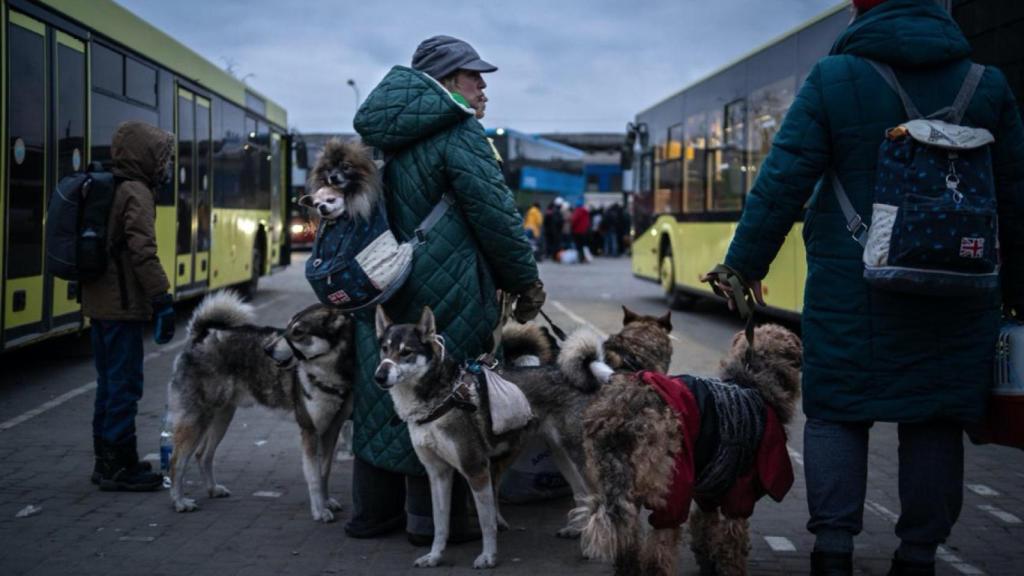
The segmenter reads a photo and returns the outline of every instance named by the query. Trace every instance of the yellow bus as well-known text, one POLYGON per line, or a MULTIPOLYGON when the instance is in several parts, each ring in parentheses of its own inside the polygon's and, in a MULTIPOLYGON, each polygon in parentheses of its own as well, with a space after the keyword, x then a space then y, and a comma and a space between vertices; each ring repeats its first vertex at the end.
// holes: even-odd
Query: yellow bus
MULTIPOLYGON (((633 149, 630 143, 640 140, 639 152, 632 161, 635 180, 633 203, 634 233, 632 269, 636 277, 659 282, 670 306, 683 307, 712 292, 698 277, 724 260, 745 200, 795 94, 815 62, 826 55, 837 37, 850 24, 849 2, 844 2, 640 113, 631 124, 627 150, 633 149)), ((1024 104, 1024 55, 1015 44, 1024 34, 1024 17, 1004 7, 1015 3, 1002 0, 936 0, 952 14, 973 47, 972 59, 1003 68, 1020 104, 1024 104)), ((802 309, 806 262, 801 223, 797 223, 786 239, 763 284, 766 302, 772 312, 785 316, 798 316, 802 309)))
POLYGON ((0 351, 83 328, 76 283, 56 279, 46 270, 44 222, 48 198, 59 179, 96 161, 109 166, 111 137, 118 124, 130 119, 146 121, 176 134, 174 177, 157 195, 157 239, 159 256, 178 300, 232 285, 255 291, 260 276, 288 263, 288 235, 283 231, 290 176, 290 141, 284 109, 110 0, 0 0, 0 86, 0 271, 0 351))
MULTIPOLYGON (((632 126, 635 135, 639 134, 642 147, 634 162, 636 181, 633 203, 634 240, 632 247, 632 271, 636 277, 659 282, 670 306, 683 307, 712 292, 698 277, 723 261, 749 190, 799 86, 817 60, 827 54, 833 42, 851 19, 845 2, 638 114, 632 126)), ((800 314, 806 268, 800 223, 790 233, 763 284, 766 302, 776 314, 793 315, 800 314)))

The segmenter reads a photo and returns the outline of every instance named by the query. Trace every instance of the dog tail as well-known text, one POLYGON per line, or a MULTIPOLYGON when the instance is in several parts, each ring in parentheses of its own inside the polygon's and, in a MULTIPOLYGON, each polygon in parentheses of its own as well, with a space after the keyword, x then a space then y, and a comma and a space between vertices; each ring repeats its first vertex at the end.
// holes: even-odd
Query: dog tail
POLYGON ((523 324, 510 322, 502 329, 502 346, 507 364, 517 366, 539 366, 553 363, 558 352, 557 342, 546 328, 533 323, 523 324))
POLYGON ((757 389, 766 403, 773 408, 784 426, 792 420, 800 394, 800 372, 802 361, 802 344, 800 338, 789 330, 776 324, 764 324, 755 328, 753 352, 748 360, 746 352, 748 345, 742 331, 734 336, 730 352, 721 360, 720 373, 722 378, 743 386, 757 389))
POLYGON ((236 292, 228 290, 206 296, 196 309, 188 326, 189 337, 194 340, 201 340, 211 329, 235 327, 253 323, 255 319, 255 313, 251 306, 243 302, 241 298, 236 292))
POLYGON ((592 329, 584 327, 576 330, 567 338, 558 356, 557 363, 563 375, 571 385, 584 392, 595 392, 610 376, 611 370, 604 362, 604 354, 603 349, 604 339, 592 329))

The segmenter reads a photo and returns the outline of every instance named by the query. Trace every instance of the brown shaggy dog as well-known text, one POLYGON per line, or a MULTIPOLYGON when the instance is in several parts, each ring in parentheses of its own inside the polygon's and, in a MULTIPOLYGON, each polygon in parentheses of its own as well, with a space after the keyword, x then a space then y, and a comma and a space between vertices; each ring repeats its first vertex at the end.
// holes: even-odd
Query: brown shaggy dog
POLYGON ((330 220, 336 219, 346 212, 353 216, 368 220, 372 210, 380 196, 381 190, 380 178, 377 165, 373 159, 369 149, 359 142, 332 139, 327 142, 310 174, 307 187, 313 193, 299 198, 299 204, 314 209, 320 217, 330 220))
MULTIPOLYGON (((574 510, 573 515, 584 523, 581 544, 585 557, 614 560, 615 574, 674 574, 682 527, 649 531, 644 539, 641 518, 642 508, 657 509, 665 506, 675 470, 675 458, 682 448, 684 430, 676 413, 653 388, 633 373, 619 372, 602 388, 584 416, 584 439, 588 480, 597 489, 587 505, 574 510)), ((756 328, 752 357, 746 358, 747 342, 742 331, 733 338, 731 351, 721 360, 721 379, 744 388, 757 390, 765 405, 773 408, 782 427, 791 421, 799 394, 799 380, 802 348, 799 337, 779 325, 764 325, 756 328)), ((719 575, 745 574, 750 543, 747 518, 727 518, 717 509, 702 511, 699 506, 693 506, 689 519, 692 540, 691 547, 704 567, 715 569, 719 575)), ((691 439, 695 446, 700 438, 691 439)))

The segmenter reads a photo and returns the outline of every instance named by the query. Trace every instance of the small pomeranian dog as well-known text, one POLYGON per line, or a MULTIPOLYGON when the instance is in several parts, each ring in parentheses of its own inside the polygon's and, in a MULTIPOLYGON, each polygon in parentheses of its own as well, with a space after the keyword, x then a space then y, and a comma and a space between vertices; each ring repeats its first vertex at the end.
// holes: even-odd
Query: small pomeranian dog
POLYGON ((367 147, 358 142, 333 139, 328 141, 319 156, 308 180, 307 189, 315 191, 298 199, 298 203, 315 211, 318 216, 327 220, 335 220, 347 213, 352 217, 369 220, 372 211, 381 194, 381 182, 378 167, 367 147))
POLYGON ((785 426, 792 420, 799 396, 802 347, 799 337, 781 326, 770 324, 756 327, 751 354, 743 331, 734 336, 730 350, 721 361, 720 379, 686 375, 669 377, 656 372, 616 372, 584 413, 583 430, 588 479, 595 489, 587 503, 571 512, 572 519, 582 525, 581 544, 584 556, 614 561, 615 574, 674 575, 682 524, 689 519, 691 545, 703 573, 726 575, 746 574, 749 549, 749 518, 758 499, 767 494, 779 502, 793 484, 793 472, 786 446, 785 426), (653 511, 648 521, 653 528, 645 531, 640 521, 644 507, 653 511))

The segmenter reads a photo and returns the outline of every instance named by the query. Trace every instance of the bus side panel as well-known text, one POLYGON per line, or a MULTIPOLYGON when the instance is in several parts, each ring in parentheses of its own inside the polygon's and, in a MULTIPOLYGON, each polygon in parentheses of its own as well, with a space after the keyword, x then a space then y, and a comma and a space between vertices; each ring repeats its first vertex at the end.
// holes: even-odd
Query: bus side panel
POLYGON ((698 290, 711 296, 712 292, 706 283, 700 282, 700 276, 709 271, 715 266, 723 261, 736 226, 736 222, 717 222, 697 223, 681 224, 678 242, 679 249, 674 251, 676 268, 679 272, 676 279, 677 285, 693 290, 698 290))
POLYGON ((799 312, 802 301, 802 283, 798 284, 797 273, 798 245, 803 245, 799 230, 795 226, 787 236, 783 244, 771 265, 768 274, 762 281, 762 285, 765 301, 769 306, 794 312, 799 312))
POLYGON ((6 173, 6 163, 10 153, 7 135, 7 77, 8 73, 7 54, 7 13, 5 0, 0 0, 0 350, 3 350, 3 327, 5 323, 7 298, 3 271, 4 267, 5 246, 6 198, 5 194, 7 178, 6 173))
MULTIPOLYGON (((251 263, 254 242, 261 225, 265 227, 270 215, 268 210, 254 210, 219 208, 214 207, 213 211, 214 217, 211 257, 212 275, 209 288, 213 289, 245 282, 251 279, 251 263)), ((266 263, 269 254, 264 250, 262 268, 264 274, 267 270, 266 263)))
POLYGON ((659 266, 660 248, 663 234, 672 232, 679 224, 673 216, 663 215, 657 219, 652 226, 634 239, 631 247, 632 253, 631 261, 633 274, 639 277, 659 282, 659 266))
POLYGON ((176 221, 177 211, 174 205, 167 206, 157 205, 156 210, 156 222, 155 231, 159 261, 170 283, 170 290, 173 295, 175 286, 174 277, 176 229, 176 221))

